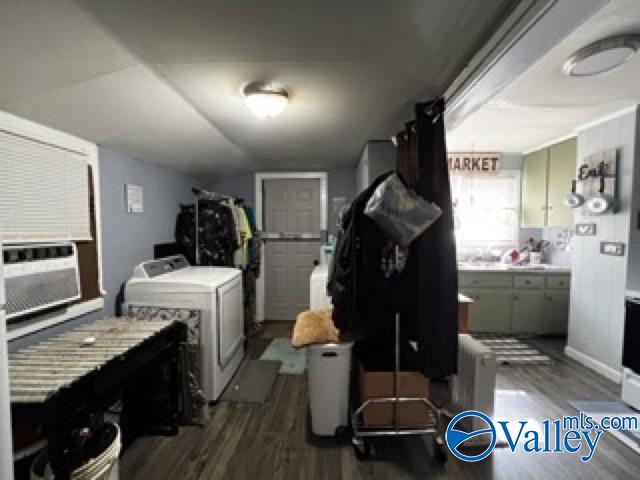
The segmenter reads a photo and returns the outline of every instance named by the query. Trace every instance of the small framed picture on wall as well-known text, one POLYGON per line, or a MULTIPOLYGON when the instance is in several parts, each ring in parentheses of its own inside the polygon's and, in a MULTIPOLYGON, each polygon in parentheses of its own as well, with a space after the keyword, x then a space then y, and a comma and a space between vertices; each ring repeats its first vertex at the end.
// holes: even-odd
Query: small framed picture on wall
POLYGON ((144 194, 142 185, 129 184, 125 184, 126 206, 128 213, 144 213, 144 194))

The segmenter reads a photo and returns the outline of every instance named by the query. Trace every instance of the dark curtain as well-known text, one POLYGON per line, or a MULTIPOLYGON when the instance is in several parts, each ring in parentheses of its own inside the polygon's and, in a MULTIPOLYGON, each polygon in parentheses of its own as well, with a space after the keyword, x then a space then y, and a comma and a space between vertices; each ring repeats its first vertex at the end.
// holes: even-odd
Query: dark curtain
POLYGON ((394 255, 393 245, 371 219, 364 214, 365 205, 377 187, 390 173, 382 175, 355 199, 344 218, 336 247, 328 288, 332 297, 334 322, 341 331, 360 335, 357 353, 367 352, 379 364, 387 362, 387 368, 393 368, 394 323, 395 311, 400 312, 401 332, 401 345, 406 347, 408 340, 415 340, 418 346, 417 368, 434 380, 457 372, 457 269, 453 227, 453 218, 442 114, 433 114, 444 109, 443 102, 438 102, 425 114, 425 104, 416 105, 416 120, 405 125, 405 130, 397 134, 397 171, 405 184, 427 200, 436 203, 442 210, 442 216, 410 245, 406 266, 400 274, 389 273, 384 267, 390 265, 394 255))
POLYGON ((407 125, 408 142, 407 148, 409 159, 402 159, 398 168, 405 182, 426 200, 436 203, 442 210, 442 216, 428 229, 412 243, 402 281, 401 317, 406 336, 418 340, 421 368, 430 378, 441 378, 457 372, 457 337, 458 333, 457 314, 457 269, 452 206, 443 117, 444 102, 440 100, 435 102, 416 104, 416 123, 407 125))

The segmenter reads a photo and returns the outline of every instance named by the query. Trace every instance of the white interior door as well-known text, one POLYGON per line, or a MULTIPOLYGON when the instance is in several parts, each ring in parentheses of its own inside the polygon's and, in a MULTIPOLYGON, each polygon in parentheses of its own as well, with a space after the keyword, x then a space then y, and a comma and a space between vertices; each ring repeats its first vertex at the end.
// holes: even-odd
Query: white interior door
POLYGON ((263 185, 263 205, 265 249, 265 263, 264 267, 265 283, 265 320, 294 320, 298 313, 309 308, 309 285, 310 275, 319 256, 321 223, 320 218, 321 206, 320 179, 265 179, 263 185))

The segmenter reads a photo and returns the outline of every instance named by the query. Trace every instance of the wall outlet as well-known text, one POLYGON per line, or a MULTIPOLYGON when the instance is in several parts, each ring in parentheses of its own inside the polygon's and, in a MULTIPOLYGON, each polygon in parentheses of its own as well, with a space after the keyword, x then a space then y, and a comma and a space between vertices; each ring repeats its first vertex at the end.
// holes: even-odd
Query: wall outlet
POLYGON ((575 225, 575 234, 579 236, 595 236, 597 230, 596 223, 580 223, 575 225))
POLYGON ((624 256, 625 250, 625 243, 621 242, 612 242, 604 241, 600 243, 600 253, 605 255, 618 256, 624 256))

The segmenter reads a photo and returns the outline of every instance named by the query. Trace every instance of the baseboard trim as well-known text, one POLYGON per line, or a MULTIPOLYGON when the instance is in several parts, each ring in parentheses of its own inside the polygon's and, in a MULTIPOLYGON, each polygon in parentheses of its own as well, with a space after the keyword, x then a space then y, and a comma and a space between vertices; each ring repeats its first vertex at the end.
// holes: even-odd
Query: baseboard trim
POLYGON ((570 346, 566 346, 564 350, 565 354, 572 359, 584 365, 616 383, 621 384, 621 372, 614 369, 570 346))

